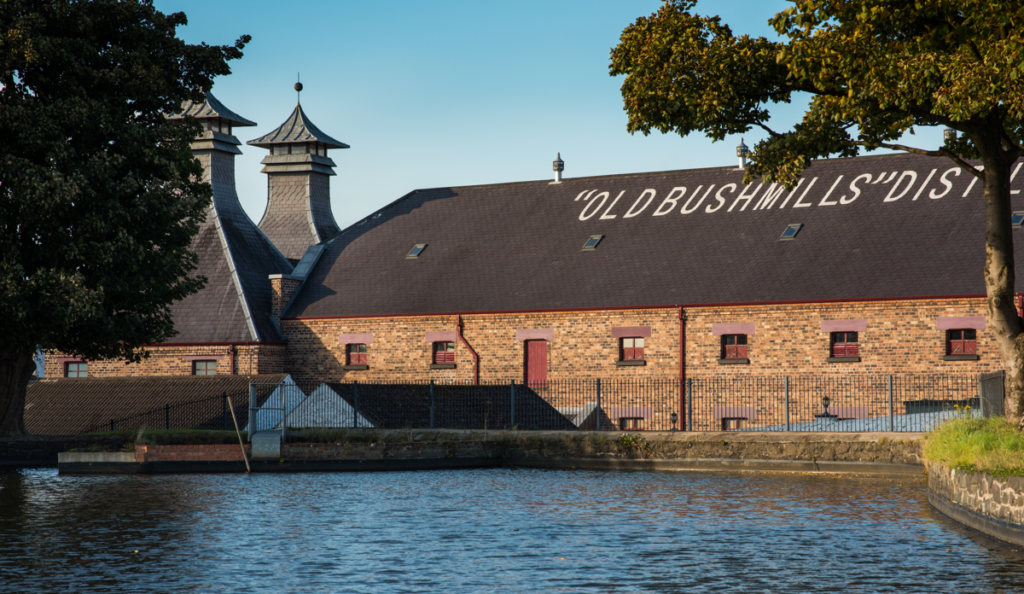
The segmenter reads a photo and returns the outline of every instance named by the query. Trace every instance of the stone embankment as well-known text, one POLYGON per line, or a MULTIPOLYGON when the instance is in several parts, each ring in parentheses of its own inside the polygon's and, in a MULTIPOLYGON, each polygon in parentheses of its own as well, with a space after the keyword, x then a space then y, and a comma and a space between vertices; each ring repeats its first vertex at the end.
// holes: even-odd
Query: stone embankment
MULTIPOLYGON (((251 461, 254 472, 287 472, 321 470, 381 470, 492 467, 590 468, 595 469, 786 471, 809 472, 850 472, 889 475, 923 475, 918 434, 724 433, 648 433, 396 431, 357 430, 332 433, 330 441, 321 435, 317 443, 294 442, 282 444, 279 459, 251 461)), ((240 447, 225 445, 137 445, 133 461, 96 456, 93 464, 83 452, 61 457, 61 472, 231 472, 244 470, 240 447)))
POLYGON ((998 539, 1024 547, 1024 477, 997 477, 979 472, 958 471, 936 463, 928 463, 928 501, 939 511, 960 523, 998 539))

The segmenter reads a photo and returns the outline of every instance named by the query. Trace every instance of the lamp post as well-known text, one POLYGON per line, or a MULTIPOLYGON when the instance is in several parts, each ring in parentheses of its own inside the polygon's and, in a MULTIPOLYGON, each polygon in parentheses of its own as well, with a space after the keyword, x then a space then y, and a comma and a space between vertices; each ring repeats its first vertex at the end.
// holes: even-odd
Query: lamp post
POLYGON ((821 414, 815 415, 817 418, 821 418, 825 419, 830 418, 836 418, 836 415, 832 414, 828 412, 828 408, 831 402, 831 400, 827 395, 822 397, 821 402, 823 407, 823 411, 821 414))
POLYGON ((671 431, 677 431, 676 426, 678 419, 678 415, 676 412, 672 412, 670 416, 671 424, 672 422, 672 427, 671 431))

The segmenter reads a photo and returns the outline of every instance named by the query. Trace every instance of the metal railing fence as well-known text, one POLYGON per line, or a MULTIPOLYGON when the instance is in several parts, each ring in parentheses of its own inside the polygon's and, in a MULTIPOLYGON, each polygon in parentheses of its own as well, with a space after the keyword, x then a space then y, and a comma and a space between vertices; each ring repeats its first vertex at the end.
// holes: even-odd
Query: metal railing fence
POLYGON ((928 374, 837 374, 829 375, 767 376, 691 378, 687 383, 687 428, 696 431, 738 430, 742 431, 897 432, 917 432, 930 430, 946 419, 961 415, 979 416, 979 377, 974 375, 928 374))
MULTIPOLYGON (((646 378, 630 380, 552 380, 531 384, 513 380, 475 385, 469 382, 415 382, 403 381, 326 383, 302 386, 309 397, 287 410, 286 425, 289 429, 324 427, 397 429, 401 428, 626 431, 735 431, 912 432, 926 431, 954 415, 980 415, 979 376, 963 374, 808 374, 787 376, 692 377, 683 384, 676 378, 646 378)), ((990 401, 986 415, 997 409, 990 401)))
MULTIPOLYGON (((136 414, 111 419, 105 422, 87 428, 83 433, 107 431, 137 431, 141 429, 156 430, 167 429, 222 430, 233 430, 234 428, 228 403, 228 393, 220 395, 182 402, 164 404, 136 414)), ((241 427, 248 421, 248 400, 235 396, 230 400, 241 427)))

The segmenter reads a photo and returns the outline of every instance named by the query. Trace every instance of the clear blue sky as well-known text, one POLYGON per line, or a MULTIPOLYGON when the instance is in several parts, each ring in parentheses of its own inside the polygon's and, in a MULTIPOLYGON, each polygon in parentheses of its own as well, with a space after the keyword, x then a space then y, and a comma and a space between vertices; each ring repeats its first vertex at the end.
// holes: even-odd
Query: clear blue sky
MULTIPOLYGON (((232 62, 233 74, 218 79, 212 92, 230 108, 260 125, 235 131, 243 143, 276 128, 294 109, 296 73, 301 72, 303 106, 310 119, 326 133, 353 147, 331 152, 339 174, 331 180, 332 205, 338 224, 345 227, 414 189, 518 181, 549 178, 556 152, 561 152, 567 177, 733 165, 738 137, 715 143, 700 135, 629 135, 619 89, 622 80, 608 76, 609 53, 625 26, 660 7, 660 0, 520 0, 509 2, 391 0, 386 2, 326 1, 320 2, 155 0, 162 12, 186 12, 190 23, 178 33, 190 43, 230 44, 243 33, 253 36, 242 60, 232 62)), ((698 4, 698 13, 717 13, 738 33, 775 37, 767 19, 788 5, 782 0, 719 0, 698 4)), ((239 196, 248 214, 258 223, 266 204, 266 181, 259 162, 267 152, 247 145, 235 163, 239 196)), ((773 120, 781 129, 800 119, 802 105, 790 105, 773 112, 773 120)), ((911 144, 932 147, 940 143, 941 130, 919 130, 911 144)), ((763 134, 753 130, 744 136, 751 147, 763 134)))

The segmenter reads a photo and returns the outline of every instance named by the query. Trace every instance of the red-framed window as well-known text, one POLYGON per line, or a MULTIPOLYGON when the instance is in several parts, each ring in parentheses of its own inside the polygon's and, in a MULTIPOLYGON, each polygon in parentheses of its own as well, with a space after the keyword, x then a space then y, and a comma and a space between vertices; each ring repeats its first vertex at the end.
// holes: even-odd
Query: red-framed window
POLYGON ((64 377, 77 378, 88 377, 88 363, 83 361, 84 362, 69 362, 65 363, 64 372, 64 377))
POLYGON ((433 360, 434 364, 455 364, 455 347, 454 342, 433 342, 433 360))
POLYGON ((721 426, 723 431, 738 431, 743 429, 746 421, 746 418, 721 418, 721 426))
POLYGON ((215 360, 201 361, 198 360, 193 362, 192 374, 196 376, 207 376, 216 375, 217 361, 215 360))
POLYGON ((733 335, 722 335, 722 359, 744 359, 748 358, 748 352, 747 335, 743 334, 737 334, 733 335))
POLYGON ((859 357, 859 351, 858 332, 831 332, 831 357, 859 357))
POLYGON ((977 353, 977 332, 973 329, 957 329, 955 330, 947 330, 947 355, 973 355, 977 353))
POLYGON ((644 430, 643 422, 644 420, 642 417, 632 418, 623 417, 618 419, 619 425, 619 429, 623 431, 637 431, 644 430))
POLYGON ((625 361, 637 361, 644 360, 644 338, 640 337, 633 337, 629 338, 620 338, 620 360, 625 361))
POLYGON ((348 344, 346 348, 347 356, 347 365, 367 365, 367 344, 354 343, 352 344, 348 344))

